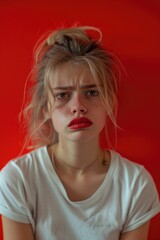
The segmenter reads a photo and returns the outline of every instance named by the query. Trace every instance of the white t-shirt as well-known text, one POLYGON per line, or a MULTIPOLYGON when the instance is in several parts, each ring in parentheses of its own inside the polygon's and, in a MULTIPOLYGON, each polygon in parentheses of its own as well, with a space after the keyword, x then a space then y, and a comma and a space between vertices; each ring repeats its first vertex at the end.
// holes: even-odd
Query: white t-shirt
POLYGON ((119 240, 120 233, 129 231, 137 228, 150 219, 160 211, 160 204, 156 188, 152 178, 148 172, 140 165, 132 162, 126 159, 116 152, 111 151, 111 164, 108 172, 103 182, 96 192, 89 198, 82 201, 74 202, 69 199, 65 190, 53 167, 46 147, 42 147, 28 154, 9 162, 2 170, 0 174, 0 213, 9 218, 19 222, 31 224, 35 235, 36 240, 102 240, 119 240))

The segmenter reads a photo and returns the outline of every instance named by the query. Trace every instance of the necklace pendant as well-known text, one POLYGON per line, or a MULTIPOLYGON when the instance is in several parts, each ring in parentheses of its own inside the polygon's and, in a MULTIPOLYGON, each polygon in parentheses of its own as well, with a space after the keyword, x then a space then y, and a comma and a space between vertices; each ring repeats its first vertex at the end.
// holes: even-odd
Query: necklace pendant
POLYGON ((108 165, 108 161, 104 160, 102 162, 103 165, 108 165))

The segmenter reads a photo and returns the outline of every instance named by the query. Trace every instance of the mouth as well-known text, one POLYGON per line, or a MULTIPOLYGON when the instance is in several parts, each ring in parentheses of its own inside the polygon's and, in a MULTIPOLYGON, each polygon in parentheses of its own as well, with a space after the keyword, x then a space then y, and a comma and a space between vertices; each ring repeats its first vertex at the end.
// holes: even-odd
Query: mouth
POLYGON ((77 118, 72 120, 69 124, 68 127, 71 129, 79 129, 86 128, 92 125, 92 123, 89 119, 82 117, 81 118, 77 118))

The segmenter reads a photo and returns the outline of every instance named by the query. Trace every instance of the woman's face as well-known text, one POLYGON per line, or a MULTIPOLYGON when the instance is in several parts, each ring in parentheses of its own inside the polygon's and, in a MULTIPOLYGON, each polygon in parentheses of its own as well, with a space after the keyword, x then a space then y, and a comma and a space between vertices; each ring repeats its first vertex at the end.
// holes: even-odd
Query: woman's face
POLYGON ((94 139, 98 139, 100 133, 104 127, 106 119, 106 112, 100 98, 98 89, 96 84, 88 68, 83 65, 70 63, 65 63, 59 66, 58 66, 53 75, 53 81, 51 81, 52 95, 53 93, 54 101, 50 98, 50 102, 54 102, 54 105, 49 107, 52 120, 54 128, 58 134, 60 139, 64 139, 74 141, 86 142, 94 139))

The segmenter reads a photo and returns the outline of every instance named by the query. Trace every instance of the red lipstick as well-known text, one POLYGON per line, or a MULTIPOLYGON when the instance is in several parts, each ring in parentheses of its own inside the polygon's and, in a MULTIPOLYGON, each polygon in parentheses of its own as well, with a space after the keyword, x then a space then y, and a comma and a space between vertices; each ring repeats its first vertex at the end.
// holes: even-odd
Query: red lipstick
POLYGON ((80 117, 82 118, 76 118, 71 121, 68 126, 70 129, 79 129, 86 128, 92 125, 92 122, 88 119, 84 117, 80 117))

